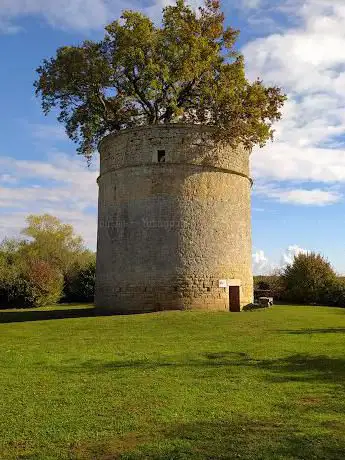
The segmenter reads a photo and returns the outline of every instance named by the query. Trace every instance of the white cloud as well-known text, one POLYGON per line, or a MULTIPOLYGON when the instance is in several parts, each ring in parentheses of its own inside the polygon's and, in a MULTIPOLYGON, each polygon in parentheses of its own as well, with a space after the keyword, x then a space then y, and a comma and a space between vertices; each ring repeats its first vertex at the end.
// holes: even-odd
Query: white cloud
POLYGON ((290 190, 280 193, 279 197, 280 201, 284 203, 288 203, 304 205, 308 205, 323 206, 336 203, 341 200, 341 195, 336 192, 327 191, 318 189, 308 190, 298 189, 290 190))
MULTIPOLYGON (((12 21, 25 16, 37 16, 43 18, 46 22, 55 27, 81 30, 96 29, 102 27, 106 24, 119 17, 122 10, 127 9, 139 9, 150 15, 155 20, 160 18, 162 8, 168 4, 175 3, 170 0, 156 0, 148 6, 143 7, 143 3, 139 0, 118 0, 114 1, 110 0, 0 0, 0 31, 13 33, 19 30, 17 26, 12 24, 12 21)), ((189 3, 193 6, 199 6, 202 2, 198 0, 193 0, 189 3)))
POLYGON ((49 157, 48 161, 34 161, 18 160, 8 157, 0 158, 0 165, 5 177, 15 178, 16 182, 7 180, 0 182, 0 239, 10 236, 16 236, 25 223, 25 217, 29 214, 39 214, 48 213, 56 216, 75 227, 76 231, 83 236, 86 243, 90 248, 95 248, 97 220, 96 212, 97 202, 97 187, 96 180, 98 173, 95 167, 87 168, 86 162, 76 157, 72 158, 62 153, 55 153, 49 157), (27 180, 36 182, 27 185, 27 180))
POLYGON ((266 197, 284 203, 288 203, 297 205, 320 206, 324 206, 334 204, 338 202, 342 199, 342 195, 338 192, 334 190, 313 189, 293 188, 285 188, 269 183, 259 183, 255 188, 254 193, 260 196, 266 197))
POLYGON ((294 260, 294 258, 300 254, 306 254, 308 251, 302 248, 301 248, 297 245, 292 245, 287 248, 287 249, 282 255, 281 259, 280 264, 281 267, 285 267, 288 265, 292 264, 294 260))
POLYGON ((39 123, 28 123, 28 127, 33 137, 39 140, 50 141, 50 142, 55 141, 61 141, 68 140, 65 130, 63 126, 58 124, 52 124, 54 125, 39 123))
POLYGON ((262 149, 255 151, 252 158, 252 169, 255 178, 260 178, 284 181, 298 180, 299 181, 309 181, 325 183, 345 183, 345 149, 335 148, 326 148, 300 147, 292 145, 287 141, 285 142, 277 142, 262 149))
POLYGON ((10 184, 16 183, 17 181, 15 177, 14 177, 10 174, 3 174, 1 175, 0 176, 0 183, 5 184, 5 183, 10 184))
POLYGON ((246 9, 255 9, 260 7, 262 3, 262 0, 242 0, 240 6, 241 8, 246 9))
POLYGON ((273 261, 268 258, 263 250, 258 250, 253 253, 253 271, 254 275, 270 275, 280 270, 293 263, 295 256, 298 256, 300 254, 306 254, 308 251, 302 248, 297 245, 290 245, 282 254, 278 262, 273 261))
POLYGON ((257 39, 246 45, 243 50, 247 61, 247 68, 251 78, 262 77, 266 83, 282 86, 289 96, 289 101, 285 106, 283 119, 276 125, 276 142, 268 144, 264 149, 255 149, 252 158, 253 175, 256 179, 275 181, 295 181, 294 187, 286 187, 275 194, 278 201, 306 204, 332 204, 340 199, 339 193, 319 187, 312 190, 306 190, 302 187, 296 187, 296 181, 345 184, 345 71, 345 4, 343 0, 335 0, 331 2, 324 0, 286 1, 275 8, 295 18, 295 25, 281 32, 257 39))
POLYGON ((254 275, 266 275, 271 274, 275 267, 274 265, 270 263, 263 250, 258 250, 253 253, 253 271, 254 275))
POLYGON ((79 29, 85 29, 98 27, 105 23, 108 17, 110 5, 102 0, 85 0, 83 1, 77 0, 1 0, 0 7, 0 15, 7 23, 12 20, 20 16, 34 15, 42 17, 51 25, 79 29))

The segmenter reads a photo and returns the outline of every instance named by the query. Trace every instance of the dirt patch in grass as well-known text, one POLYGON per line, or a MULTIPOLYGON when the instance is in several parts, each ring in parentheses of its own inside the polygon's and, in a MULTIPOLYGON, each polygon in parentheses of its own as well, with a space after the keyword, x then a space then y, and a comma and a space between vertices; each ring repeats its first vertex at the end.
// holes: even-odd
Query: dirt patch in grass
POLYGON ((7 448, 2 449, 0 445, 0 458, 3 459, 11 458, 20 459, 27 459, 36 458, 37 450, 35 447, 33 442, 26 440, 21 439, 17 440, 9 441, 7 448), (11 456, 9 456, 9 451, 11 452, 11 456))
POLYGON ((318 406, 322 404, 324 402, 323 399, 322 399, 318 397, 308 396, 309 397, 304 397, 299 400, 299 404, 303 406, 318 406))
POLYGON ((232 420, 204 421, 197 421, 193 423, 164 425, 155 437, 132 433, 125 436, 115 443, 105 443, 101 445, 94 445, 87 449, 78 452, 79 456, 70 457, 71 459, 80 460, 98 459, 103 460, 160 460, 164 459, 183 460, 221 460, 238 458, 252 460, 260 458, 265 460, 286 459, 304 459, 307 451, 310 458, 321 459, 344 460, 344 441, 340 436, 314 435, 308 434, 281 420, 270 419, 254 420, 239 417, 232 420))
POLYGON ((115 460, 120 459, 125 452, 129 452, 136 451, 141 446, 155 441, 154 436, 141 433, 130 432, 116 439, 108 440, 104 440, 96 442, 81 442, 75 443, 70 446, 70 460, 89 460, 93 459, 102 460, 115 460))

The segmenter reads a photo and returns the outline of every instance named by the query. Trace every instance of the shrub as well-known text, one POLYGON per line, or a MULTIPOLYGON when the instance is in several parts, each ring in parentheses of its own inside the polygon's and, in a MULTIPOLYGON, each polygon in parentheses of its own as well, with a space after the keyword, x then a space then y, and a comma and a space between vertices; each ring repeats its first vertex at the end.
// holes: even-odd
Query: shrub
POLYGON ((269 291, 270 296, 271 296, 277 301, 284 299, 284 284, 281 276, 277 274, 278 275, 260 276, 254 276, 254 284, 255 298, 260 297, 262 293, 265 295, 267 294, 259 291, 269 291))
POLYGON ((73 270, 71 270, 69 274, 65 276, 64 290, 64 294, 63 301, 68 302, 93 302, 94 299, 96 262, 93 260, 83 267, 75 266, 73 270))
POLYGON ((70 293, 74 301, 89 301, 93 299, 95 271, 95 254, 85 248, 81 237, 75 234, 72 226, 64 224, 58 219, 49 215, 38 216, 32 215, 27 218, 27 226, 21 233, 30 239, 25 240, 19 239, 6 239, 0 243, 0 307, 21 307, 19 308, 42 306, 58 302, 63 294, 64 278, 71 280, 70 293))
POLYGON ((1 296, 2 306, 13 308, 21 308, 40 307, 56 303, 61 298, 63 287, 63 278, 60 272, 52 267, 46 262, 39 260, 32 260, 30 261, 25 261, 20 268, 16 267, 16 271, 13 270, 6 279, 1 279, 1 296))
POLYGON ((336 274, 328 261, 320 255, 315 253, 307 253, 296 256, 292 264, 287 266, 284 270, 282 275, 282 279, 286 292, 286 300, 297 303, 314 304, 321 304, 330 299, 337 283, 337 279, 336 274))
POLYGON ((24 272, 24 280, 27 282, 28 290, 25 304, 35 307, 40 307, 56 303, 60 300, 63 290, 63 277, 59 270, 53 267, 47 262, 40 260, 33 260, 28 262, 26 274, 24 272))
POLYGON ((341 307, 345 308, 345 283, 343 279, 342 278, 338 278, 333 284, 329 286, 327 290, 325 292, 322 301, 323 304, 333 306, 341 307))

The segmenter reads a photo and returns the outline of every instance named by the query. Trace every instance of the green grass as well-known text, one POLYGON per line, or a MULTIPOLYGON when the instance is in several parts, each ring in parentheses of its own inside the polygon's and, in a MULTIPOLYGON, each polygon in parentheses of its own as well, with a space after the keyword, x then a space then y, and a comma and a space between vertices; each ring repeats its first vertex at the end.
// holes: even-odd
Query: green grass
POLYGON ((345 310, 319 307, 274 307, 268 310, 236 314, 220 313, 172 312, 145 315, 108 317, 94 316, 84 305, 34 311, 0 311, 0 459, 102 459, 275 459, 345 459, 345 310))

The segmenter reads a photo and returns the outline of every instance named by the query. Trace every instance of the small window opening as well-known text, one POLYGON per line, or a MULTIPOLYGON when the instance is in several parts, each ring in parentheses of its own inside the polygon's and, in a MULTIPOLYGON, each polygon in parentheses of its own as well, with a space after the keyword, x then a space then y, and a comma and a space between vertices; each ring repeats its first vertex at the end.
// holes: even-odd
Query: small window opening
POLYGON ((165 163, 166 159, 166 154, 165 150, 158 150, 158 163, 165 163))

